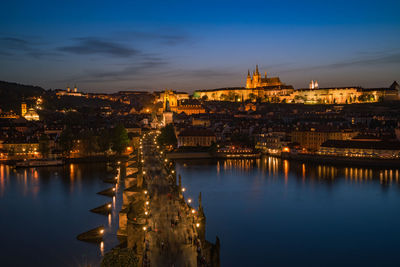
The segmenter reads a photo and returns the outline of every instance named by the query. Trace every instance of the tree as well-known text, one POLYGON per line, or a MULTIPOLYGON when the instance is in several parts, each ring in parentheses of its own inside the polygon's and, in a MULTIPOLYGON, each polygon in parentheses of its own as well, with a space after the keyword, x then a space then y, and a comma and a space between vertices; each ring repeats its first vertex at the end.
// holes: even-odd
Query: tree
POLYGON ((161 129, 161 133, 158 137, 157 141, 162 145, 170 145, 175 146, 177 145, 177 141, 173 124, 170 124, 161 129))
POLYGON ((227 100, 230 101, 235 101, 236 99, 236 94, 234 92, 230 91, 228 94, 227 100))
POLYGON ((80 138, 82 146, 82 152, 89 155, 94 152, 98 150, 97 139, 93 131, 88 129, 86 129, 81 133, 80 138))
POLYGON ((254 93, 250 93, 249 95, 249 99, 253 102, 255 101, 257 97, 254 93))
POLYGON ((43 158, 47 158, 50 150, 49 145, 49 139, 47 135, 46 134, 42 134, 39 139, 39 151, 41 154, 43 158))
POLYGON ((112 149, 120 155, 125 150, 129 143, 129 140, 127 132, 125 128, 122 124, 118 124, 113 130, 112 137, 112 149))
POLYGON ((98 139, 98 144, 100 152, 106 153, 110 148, 111 146, 111 136, 109 130, 110 129, 104 129, 101 133, 98 139))
POLYGON ((62 152, 65 156, 69 156, 70 155, 70 151, 73 149, 74 145, 74 136, 72 130, 68 127, 66 127, 62 132, 59 138, 59 144, 61 148, 62 152))
POLYGON ((221 94, 220 96, 220 100, 223 101, 227 101, 228 100, 228 96, 225 94, 221 94))
POLYGON ((208 97, 209 96, 206 95, 202 96, 202 100, 205 101, 209 100, 208 99, 208 97))

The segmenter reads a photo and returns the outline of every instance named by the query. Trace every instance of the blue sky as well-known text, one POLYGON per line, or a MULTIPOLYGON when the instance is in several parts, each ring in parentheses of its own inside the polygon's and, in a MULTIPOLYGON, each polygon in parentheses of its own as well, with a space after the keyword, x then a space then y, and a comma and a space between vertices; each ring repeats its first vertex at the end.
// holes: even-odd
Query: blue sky
POLYGON ((269 75, 279 75, 283 81, 298 88, 306 87, 310 79, 317 79, 321 87, 358 85, 367 87, 388 86, 394 80, 400 80, 400 1, 303 1, 73 1, 3 1, 0 6, 3 11, 0 17, 0 80, 39 85, 45 88, 61 88, 76 84, 85 91, 100 92, 111 92, 130 89, 151 90, 168 88, 192 91, 196 89, 243 86, 247 72, 258 64, 262 72, 267 71, 269 75))

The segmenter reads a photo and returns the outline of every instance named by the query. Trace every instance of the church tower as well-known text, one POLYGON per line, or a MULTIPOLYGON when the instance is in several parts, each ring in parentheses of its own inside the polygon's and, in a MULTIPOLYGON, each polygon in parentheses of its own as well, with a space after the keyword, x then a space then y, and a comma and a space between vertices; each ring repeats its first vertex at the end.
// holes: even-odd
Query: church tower
POLYGON ((253 88, 259 87, 261 83, 261 76, 259 72, 258 65, 256 65, 256 69, 253 77, 253 88))
POLYGON ((24 102, 22 102, 21 105, 21 116, 24 117, 27 112, 27 104, 24 102))
POLYGON ((251 78, 249 70, 248 71, 246 82, 246 88, 252 88, 252 78, 251 78))

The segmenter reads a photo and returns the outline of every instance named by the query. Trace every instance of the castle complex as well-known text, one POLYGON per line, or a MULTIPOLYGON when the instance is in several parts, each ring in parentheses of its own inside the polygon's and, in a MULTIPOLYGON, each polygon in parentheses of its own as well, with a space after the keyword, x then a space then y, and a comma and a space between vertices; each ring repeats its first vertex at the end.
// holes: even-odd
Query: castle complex
POLYGON ((258 69, 258 65, 256 65, 256 69, 253 73, 252 77, 250 76, 250 72, 248 69, 248 73, 246 81, 246 88, 256 88, 274 86, 280 86, 284 84, 281 82, 279 77, 274 77, 268 78, 267 76, 267 72, 265 72, 265 75, 263 79, 260 74, 258 69))
POLYGON ((251 76, 248 70, 245 87, 225 88, 206 90, 197 90, 194 94, 194 98, 200 98, 204 100, 229 101, 244 101, 249 100, 253 101, 258 100, 265 102, 284 103, 326 104, 347 104, 354 103, 377 102, 383 100, 400 100, 400 86, 395 82, 390 86, 386 88, 365 88, 352 86, 346 87, 338 87, 320 88, 317 81, 310 81, 309 88, 299 89, 294 89, 293 86, 282 83, 279 77, 268 77, 266 72, 263 78, 259 72, 257 65, 251 76))

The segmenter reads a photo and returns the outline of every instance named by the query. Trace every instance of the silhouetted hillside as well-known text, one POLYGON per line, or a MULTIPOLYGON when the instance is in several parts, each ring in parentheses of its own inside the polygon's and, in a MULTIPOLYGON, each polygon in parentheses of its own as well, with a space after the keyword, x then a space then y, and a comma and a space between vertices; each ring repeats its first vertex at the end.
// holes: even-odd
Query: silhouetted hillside
POLYGON ((7 82, 3 81, 0 81, 0 108, 5 111, 12 110, 19 110, 20 104, 23 98, 28 99, 33 96, 41 95, 46 91, 42 88, 37 86, 25 85, 14 83, 7 82))

